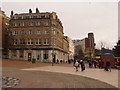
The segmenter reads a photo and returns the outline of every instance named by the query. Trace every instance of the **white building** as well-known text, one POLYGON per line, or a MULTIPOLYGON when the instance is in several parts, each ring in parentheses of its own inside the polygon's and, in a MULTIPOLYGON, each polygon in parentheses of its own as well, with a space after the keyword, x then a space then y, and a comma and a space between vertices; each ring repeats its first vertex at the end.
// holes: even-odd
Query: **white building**
POLYGON ((80 40, 76 39, 78 40, 73 40, 74 46, 76 46, 80 45, 82 49, 83 53, 85 53, 85 39, 80 40))
POLYGON ((75 47, 74 49, 74 44, 71 38, 66 36, 68 40, 69 44, 69 59, 74 59, 74 51, 75 47))

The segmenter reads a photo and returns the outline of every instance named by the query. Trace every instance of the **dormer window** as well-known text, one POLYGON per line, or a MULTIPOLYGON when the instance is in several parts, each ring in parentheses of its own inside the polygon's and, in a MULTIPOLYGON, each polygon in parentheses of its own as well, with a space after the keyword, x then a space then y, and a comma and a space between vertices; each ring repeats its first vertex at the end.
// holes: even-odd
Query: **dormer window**
POLYGON ((41 16, 40 14, 38 18, 41 18, 41 16))
POLYGON ((46 15, 46 18, 49 19, 51 17, 48 15, 46 15))
POLYGON ((45 17, 45 15, 41 15, 41 18, 44 19, 45 17))
POLYGON ((38 17, 36 15, 32 17, 35 19, 38 17))
POLYGON ((29 19, 29 16, 26 16, 26 19, 29 19))
POLYGON ((22 19, 22 17, 20 16, 18 16, 18 19, 22 19))

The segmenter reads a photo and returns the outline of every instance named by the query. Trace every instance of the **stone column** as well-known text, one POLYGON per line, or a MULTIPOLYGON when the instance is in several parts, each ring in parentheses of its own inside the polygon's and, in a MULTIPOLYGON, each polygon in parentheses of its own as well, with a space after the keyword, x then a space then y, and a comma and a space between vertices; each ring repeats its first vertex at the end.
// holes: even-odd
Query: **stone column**
POLYGON ((41 50, 41 60, 43 63, 43 50, 41 50))
POLYGON ((12 56, 11 51, 10 49, 9 52, 9 59, 12 59, 11 56, 12 58, 11 54, 12 56))
POLYGON ((24 60, 28 60, 28 57, 27 52, 28 51, 24 50, 24 60))
POLYGON ((49 59, 51 63, 52 61, 52 50, 50 50, 49 53, 49 59))
POLYGON ((19 56, 19 49, 18 51, 17 49, 16 54, 17 52, 16 59, 20 59, 19 56))
POLYGON ((33 50, 33 55, 36 60, 37 60, 37 53, 36 55, 37 51, 35 50, 33 50))

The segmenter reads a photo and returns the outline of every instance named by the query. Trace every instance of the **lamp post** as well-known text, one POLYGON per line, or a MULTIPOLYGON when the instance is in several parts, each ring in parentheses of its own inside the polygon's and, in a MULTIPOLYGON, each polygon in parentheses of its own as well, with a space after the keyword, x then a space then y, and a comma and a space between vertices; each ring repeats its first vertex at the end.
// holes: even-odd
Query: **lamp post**
POLYGON ((54 66, 54 30, 52 30, 52 66, 54 66))

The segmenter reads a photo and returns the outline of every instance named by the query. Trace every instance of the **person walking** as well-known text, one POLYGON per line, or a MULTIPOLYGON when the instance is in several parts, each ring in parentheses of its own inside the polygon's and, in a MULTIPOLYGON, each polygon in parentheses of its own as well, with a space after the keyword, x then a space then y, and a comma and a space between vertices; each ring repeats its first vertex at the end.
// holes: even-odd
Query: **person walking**
POLYGON ((94 60, 94 68, 96 68, 97 64, 96 60, 94 60))
POLYGON ((59 60, 57 58, 57 64, 59 64, 59 60))
POLYGON ((92 61, 89 61, 89 68, 92 68, 92 61))
POLYGON ((105 70, 108 71, 112 72, 111 71, 110 61, 107 61, 106 64, 105 70))
POLYGON ((71 62, 70 58, 69 60, 68 58, 68 64, 72 63, 71 62))
POLYGON ((102 60, 102 68, 104 68, 104 62, 102 60))
POLYGON ((79 64, 77 60, 76 59, 75 66, 77 72, 78 70, 78 68, 79 64))
POLYGON ((100 70, 102 67, 102 61, 100 60, 98 66, 100 70))
POLYGON ((74 58, 73 63, 74 68, 75 66, 75 64, 76 60, 74 58))
POLYGON ((85 69, 85 66, 83 60, 80 60, 81 70, 82 71, 86 70, 85 69))

